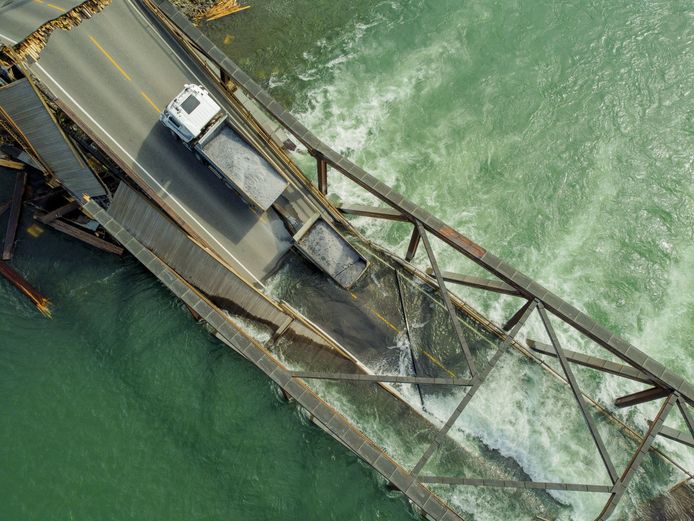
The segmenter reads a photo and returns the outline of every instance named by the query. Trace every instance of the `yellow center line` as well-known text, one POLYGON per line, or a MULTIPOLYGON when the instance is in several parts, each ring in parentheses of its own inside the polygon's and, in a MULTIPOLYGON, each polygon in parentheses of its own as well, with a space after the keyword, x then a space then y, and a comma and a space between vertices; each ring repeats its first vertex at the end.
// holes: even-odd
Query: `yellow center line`
POLYGON ((419 350, 426 356, 436 365, 442 369, 447 372, 450 377, 455 377, 456 375, 454 372, 445 367, 441 361, 436 357, 432 354, 425 350, 419 350))
POLYGON ((54 4, 45 2, 45 0, 34 0, 34 2, 40 4, 45 5, 48 7, 61 12, 65 12, 65 9, 61 7, 54 4))
POLYGON ((375 310, 374 309, 370 309, 370 311, 390 328, 396 332, 400 334, 400 330, 394 325, 390 322, 384 317, 375 310))
POLYGON ((132 79, 124 70, 115 60, 97 41, 93 36, 89 36, 90 39, 95 46, 107 57, 114 67, 116 67, 121 73, 128 81, 132 81, 132 79))
POLYGON ((161 111, 157 105, 150 99, 144 91, 140 91, 140 93, 145 100, 158 112, 156 113, 161 113, 161 111))

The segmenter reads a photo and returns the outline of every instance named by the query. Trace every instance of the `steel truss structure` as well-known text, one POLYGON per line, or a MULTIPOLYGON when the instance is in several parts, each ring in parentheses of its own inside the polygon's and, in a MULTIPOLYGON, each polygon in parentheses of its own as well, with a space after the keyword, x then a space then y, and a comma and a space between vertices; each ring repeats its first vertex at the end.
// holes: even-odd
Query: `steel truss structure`
POLYGON ((522 273, 375 178, 316 137, 180 14, 172 16, 165 14, 175 12, 167 0, 143 0, 188 47, 218 67, 220 83, 232 92, 239 88, 307 149, 316 161, 317 186, 308 183, 307 187, 326 204, 330 171, 340 175, 368 192, 387 206, 381 208, 348 203, 337 206, 340 214, 411 223, 412 232, 404 259, 408 262, 413 260, 420 244, 424 245, 430 266, 426 271, 433 286, 438 286, 439 294, 449 316, 461 351, 467 363, 470 378, 434 378, 422 376, 366 375, 312 372, 292 372, 294 378, 344 380, 369 383, 403 383, 423 385, 455 385, 467 387, 467 392, 410 471, 421 483, 608 493, 608 498, 596 521, 608 520, 658 434, 691 447, 694 437, 694 423, 687 407, 694 404, 694 386, 522 273), (533 352, 557 359, 609 477, 609 484, 587 484, 475 479, 420 474, 424 467, 533 313, 538 313, 551 344, 528 341, 533 352), (647 384, 649 389, 616 399, 616 406, 625 407, 664 398, 662 405, 625 469, 620 474, 616 469, 595 424, 572 369, 573 364, 647 384), (458 284, 491 292, 519 297, 526 301, 503 327, 506 337, 488 362, 482 367, 477 367, 460 325, 456 311, 446 284, 458 284), (441 271, 430 241, 430 234, 490 274, 490 279, 441 271), (563 349, 554 328, 553 320, 559 320, 621 360, 623 364, 563 349), (664 422, 674 405, 678 408, 689 430, 689 435, 664 426, 664 422))

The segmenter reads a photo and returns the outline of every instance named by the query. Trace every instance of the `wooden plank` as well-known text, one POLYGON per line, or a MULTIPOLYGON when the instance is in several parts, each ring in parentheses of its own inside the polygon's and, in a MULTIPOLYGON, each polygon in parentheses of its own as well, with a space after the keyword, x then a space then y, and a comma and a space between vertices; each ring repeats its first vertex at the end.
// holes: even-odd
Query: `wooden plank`
POLYGON ((123 248, 96 236, 77 227, 60 220, 55 220, 46 224, 51 227, 59 231, 109 253, 113 253, 117 255, 122 255, 123 251, 123 248))
POLYGON ((2 260, 10 260, 13 255, 16 234, 22 207, 22 200, 25 188, 26 180, 26 173, 22 171, 16 173, 15 184, 11 204, 10 214, 7 225, 2 256, 2 260))
POLYGON ((53 221, 79 208, 79 203, 76 201, 72 201, 50 212, 43 213, 39 213, 35 214, 35 218, 40 222, 44 224, 48 224, 53 221))

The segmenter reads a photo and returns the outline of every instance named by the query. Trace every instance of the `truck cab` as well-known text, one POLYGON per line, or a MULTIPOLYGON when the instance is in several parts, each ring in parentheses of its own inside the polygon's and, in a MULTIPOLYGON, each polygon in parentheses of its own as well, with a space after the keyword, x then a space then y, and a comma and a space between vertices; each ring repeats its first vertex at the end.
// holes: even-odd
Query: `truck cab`
POLYGON ((177 137, 181 139, 184 143, 189 144, 197 139, 205 128, 222 113, 221 108, 213 99, 205 88, 199 85, 186 84, 183 89, 166 107, 160 115, 160 121, 177 137))

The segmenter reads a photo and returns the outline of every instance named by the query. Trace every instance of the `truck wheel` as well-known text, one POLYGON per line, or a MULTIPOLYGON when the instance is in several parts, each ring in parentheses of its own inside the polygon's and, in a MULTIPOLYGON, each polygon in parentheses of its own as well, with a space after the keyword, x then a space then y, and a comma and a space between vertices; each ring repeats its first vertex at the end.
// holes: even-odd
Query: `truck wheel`
POLYGON ((169 129, 170 133, 177 142, 180 139, 178 135, 173 130, 169 129))

